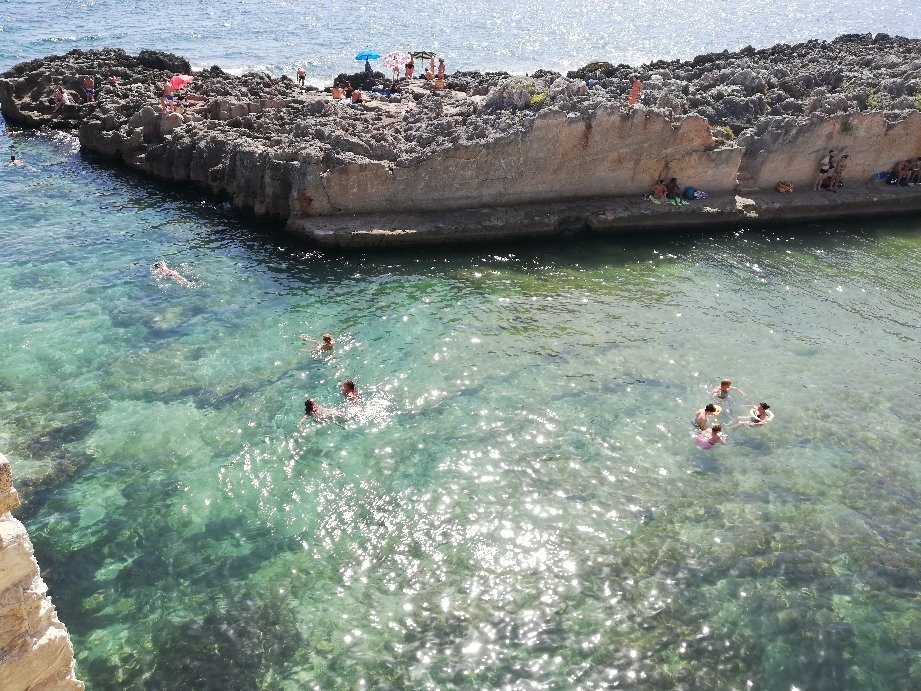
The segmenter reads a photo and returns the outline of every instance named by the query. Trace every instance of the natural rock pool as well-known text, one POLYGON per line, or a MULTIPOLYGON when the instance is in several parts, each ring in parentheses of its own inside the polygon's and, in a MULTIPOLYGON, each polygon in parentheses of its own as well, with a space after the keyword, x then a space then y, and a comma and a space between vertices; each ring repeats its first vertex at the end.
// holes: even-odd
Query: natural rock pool
MULTIPOLYGON (((0 154, 15 153, 28 167, 0 167, 0 447, 14 464, 26 522, 61 618, 73 636, 79 675, 92 688, 580 687, 673 688, 906 688, 921 684, 921 576, 917 391, 921 385, 921 227, 915 220, 785 227, 767 231, 375 254, 325 254, 236 217, 221 205, 80 159, 70 137, 4 137, 0 154), (728 446, 705 452, 691 442, 690 419, 723 375, 777 413, 766 429, 731 429, 728 446), (297 427, 306 395, 348 413, 336 422, 297 427), (317 338, 326 330, 339 340, 328 358, 300 352, 299 332, 317 338), (194 281, 192 289, 151 278, 148 266, 161 258, 194 281), (343 379, 355 379, 364 401, 346 410, 338 391, 343 379)), ((736 399, 723 419, 749 410, 736 399)))

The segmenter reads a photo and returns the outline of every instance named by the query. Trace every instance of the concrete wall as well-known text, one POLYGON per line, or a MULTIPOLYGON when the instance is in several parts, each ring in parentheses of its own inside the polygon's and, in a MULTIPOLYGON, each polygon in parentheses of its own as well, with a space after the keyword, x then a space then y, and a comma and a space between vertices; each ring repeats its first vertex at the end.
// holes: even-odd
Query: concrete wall
POLYGON ((0 688, 4 691, 26 691, 83 689, 84 685, 75 678, 75 664, 72 645, 66 629, 59 620, 39 571, 29 536, 23 524, 11 516, 10 511, 20 506, 18 496, 12 485, 12 474, 10 465, 4 456, 0 453, 0 688))

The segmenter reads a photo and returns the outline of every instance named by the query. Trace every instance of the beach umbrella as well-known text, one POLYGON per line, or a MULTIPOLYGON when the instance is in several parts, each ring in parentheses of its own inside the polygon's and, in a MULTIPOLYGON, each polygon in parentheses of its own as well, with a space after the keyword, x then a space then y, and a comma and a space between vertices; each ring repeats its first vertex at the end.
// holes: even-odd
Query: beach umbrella
POLYGON ((428 59, 436 57, 435 53, 428 51, 412 51, 410 55, 414 58, 424 59, 428 59))
POLYGON ((184 75, 180 74, 172 77, 169 81, 174 90, 178 90, 182 87, 194 80, 194 76, 188 75, 184 75))
POLYGON ((407 61, 408 63, 409 55, 406 51, 394 51, 384 56, 381 60, 383 66, 391 70, 401 70, 407 61))
POLYGON ((377 52, 371 51, 361 51, 354 59, 358 61, 373 60, 378 60, 381 56, 377 52))

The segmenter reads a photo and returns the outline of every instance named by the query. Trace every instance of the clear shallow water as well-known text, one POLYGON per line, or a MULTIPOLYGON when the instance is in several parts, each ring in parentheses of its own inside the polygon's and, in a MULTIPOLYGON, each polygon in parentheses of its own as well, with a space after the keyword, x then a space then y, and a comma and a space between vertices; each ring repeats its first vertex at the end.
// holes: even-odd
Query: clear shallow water
MULTIPOLYGON (((27 504, 24 515, 61 616, 73 636, 80 676, 94 688, 351 688, 355 687, 722 688, 908 688, 921 679, 921 579, 917 394, 921 353, 921 226, 890 221, 707 236, 345 256, 319 252, 234 216, 223 206, 82 160, 68 136, 0 139, 0 155, 18 154, 30 167, 0 170, 0 447, 11 458, 27 504), (720 377, 729 375, 751 396, 772 403, 777 418, 766 430, 731 430, 729 446, 707 453, 691 444, 689 420, 720 377), (307 394, 346 413, 337 422, 296 427, 307 394), (330 330, 340 342, 330 358, 301 354, 297 334, 330 330), (151 279, 148 265, 161 257, 195 281, 193 289, 151 279), (350 376, 365 395, 360 407, 341 406, 337 385, 350 376)), ((726 417, 748 409, 733 401, 726 417)))
POLYGON ((133 52, 148 47, 183 54, 198 68, 217 64, 228 70, 256 69, 293 75, 298 65, 306 68, 310 82, 327 85, 334 74, 358 69, 353 55, 362 50, 433 50, 446 56, 448 69, 481 69, 523 72, 544 68, 566 71, 596 60, 637 64, 656 59, 690 58, 704 52, 835 37, 844 33, 884 32, 913 37, 921 36, 921 11, 909 0, 869 3, 859 0, 839 0, 833 3, 720 0, 581 0, 559 4, 542 0, 474 0, 456 3, 310 3, 287 0, 243 0, 231 4, 196 0, 166 6, 146 0, 9 0, 0 3, 0 68, 5 69, 20 61, 68 50, 118 46, 133 52))

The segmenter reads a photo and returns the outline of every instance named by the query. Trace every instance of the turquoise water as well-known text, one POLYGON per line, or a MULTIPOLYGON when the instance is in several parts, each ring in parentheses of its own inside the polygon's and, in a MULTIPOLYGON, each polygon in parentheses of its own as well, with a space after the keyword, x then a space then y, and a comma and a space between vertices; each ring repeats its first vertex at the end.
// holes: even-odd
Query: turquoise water
MULTIPOLYGON (((17 154, 29 167, 0 169, 0 447, 10 458, 27 505, 22 511, 61 617, 73 636, 80 676, 93 688, 633 688, 894 689, 921 685, 921 473, 917 405, 921 359, 921 228, 916 221, 880 221, 695 236, 668 236, 459 250, 340 255, 314 250, 208 200, 84 160, 66 134, 0 139, 0 155, 17 154), (723 375, 777 413, 764 430, 731 429, 727 446, 703 452, 690 441, 690 417, 723 375), (343 413, 334 422, 297 427, 306 395, 343 413), (329 357, 303 353, 297 335, 328 331, 338 340, 329 357), (189 289, 151 277, 149 265, 163 258, 195 282, 189 289), (364 397, 355 407, 342 404, 338 384, 354 378, 364 397)), ((724 421, 749 409, 738 399, 726 406, 724 421)))

